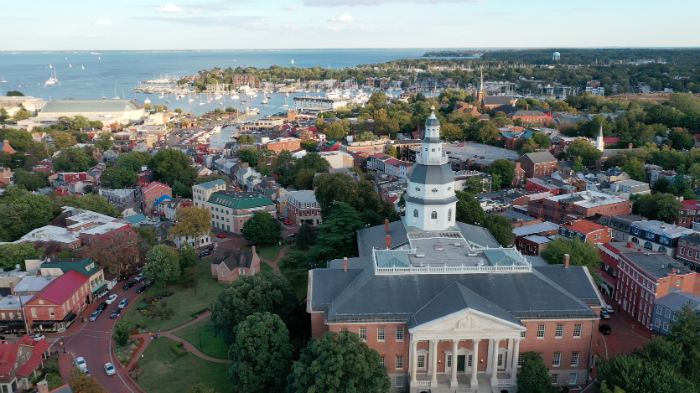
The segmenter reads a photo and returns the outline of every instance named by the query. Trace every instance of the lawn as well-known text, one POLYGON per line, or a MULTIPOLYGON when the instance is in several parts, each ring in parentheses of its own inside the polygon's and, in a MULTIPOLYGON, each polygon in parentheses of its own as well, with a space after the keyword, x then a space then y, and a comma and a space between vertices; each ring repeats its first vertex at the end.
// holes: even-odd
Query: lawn
POLYGON ((265 272, 274 271, 274 268, 269 264, 263 261, 260 262, 261 272, 265 272))
POLYGON ((225 284, 219 284, 210 275, 210 258, 205 258, 198 263, 197 268, 198 284, 194 287, 185 287, 179 284, 170 284, 161 289, 153 287, 139 297, 139 300, 128 309, 123 318, 137 322, 142 321, 146 323, 148 329, 152 332, 160 330, 167 331, 188 322, 193 319, 192 314, 196 313, 205 309, 209 308, 211 303, 225 287, 225 284), (175 310, 175 314, 171 319, 165 320, 155 320, 142 315, 137 308, 138 302, 148 296, 157 294, 165 289, 174 292, 173 295, 164 299, 167 302, 167 306, 175 310))
POLYGON ((275 245, 260 247, 257 251, 260 258, 273 262, 278 259, 280 252, 285 245, 283 243, 283 246, 275 245))
POLYGON ((228 368, 227 364, 212 363, 201 359, 191 354, 178 358, 171 349, 171 345, 176 342, 166 338, 161 338, 150 342, 139 362, 144 372, 138 379, 138 385, 145 391, 149 393, 161 393, 184 392, 198 383, 202 383, 218 392, 225 392, 229 390, 229 384, 225 377, 228 368))
POLYGON ((214 330, 209 317, 175 332, 173 334, 189 342, 203 353, 206 355, 217 358, 226 359, 228 358, 227 353, 228 352, 222 338, 214 336, 214 330), (200 347, 200 332, 201 334, 201 350, 200 347))

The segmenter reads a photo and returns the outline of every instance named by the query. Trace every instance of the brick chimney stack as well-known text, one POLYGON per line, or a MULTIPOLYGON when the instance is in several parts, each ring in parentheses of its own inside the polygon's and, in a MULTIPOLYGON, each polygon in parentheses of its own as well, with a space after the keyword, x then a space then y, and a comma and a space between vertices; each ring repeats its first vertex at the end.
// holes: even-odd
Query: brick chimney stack
POLYGON ((633 148, 633 143, 629 143, 628 146, 628 150, 632 150, 633 148))
POLYGON ((385 233, 389 233, 389 220, 387 219, 385 219, 385 233))
POLYGON ((569 268, 570 261, 570 257, 569 254, 564 254, 564 266, 565 268, 569 268))
POLYGON ((391 248, 391 235, 387 234, 386 237, 386 248, 389 249, 391 248))
POLYGON ((345 272, 347 272, 348 268, 348 261, 347 257, 344 257, 343 262, 343 267, 345 272))

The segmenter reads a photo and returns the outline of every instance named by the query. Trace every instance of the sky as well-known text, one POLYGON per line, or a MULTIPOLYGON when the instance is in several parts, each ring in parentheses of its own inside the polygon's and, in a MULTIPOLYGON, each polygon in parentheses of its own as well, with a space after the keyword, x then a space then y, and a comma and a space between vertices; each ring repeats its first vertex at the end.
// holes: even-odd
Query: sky
POLYGON ((160 2, 145 0, 96 1, 92 0, 33 0, 30 5, 22 1, 0 0, 0 50, 106 50, 251 49, 362 48, 508 48, 531 47, 700 47, 699 29, 695 17, 700 11, 700 1, 692 0, 528 0, 251 0, 160 2))

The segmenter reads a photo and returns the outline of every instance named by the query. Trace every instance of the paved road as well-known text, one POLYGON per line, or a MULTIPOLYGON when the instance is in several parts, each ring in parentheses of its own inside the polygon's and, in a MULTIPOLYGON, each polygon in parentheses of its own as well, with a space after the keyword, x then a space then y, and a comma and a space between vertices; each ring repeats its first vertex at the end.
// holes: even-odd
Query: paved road
MULTIPOLYGON (((121 282, 109 293, 119 295, 118 299, 108 307, 95 322, 87 322, 87 318, 106 298, 99 299, 88 308, 84 315, 86 319, 86 323, 81 323, 79 318, 64 335, 66 350, 74 357, 81 356, 85 358, 92 376, 96 378, 110 393, 136 393, 140 391, 126 374, 127 370, 122 368, 112 353, 111 329, 118 319, 110 319, 109 316, 123 298, 127 296, 130 300, 129 308, 134 305, 134 300, 139 296, 134 293, 137 286, 131 288, 127 291, 122 290, 123 282, 121 282), (103 365, 108 362, 112 362, 116 367, 119 374, 107 377, 103 365)), ((61 348, 57 345, 56 350, 61 348)))

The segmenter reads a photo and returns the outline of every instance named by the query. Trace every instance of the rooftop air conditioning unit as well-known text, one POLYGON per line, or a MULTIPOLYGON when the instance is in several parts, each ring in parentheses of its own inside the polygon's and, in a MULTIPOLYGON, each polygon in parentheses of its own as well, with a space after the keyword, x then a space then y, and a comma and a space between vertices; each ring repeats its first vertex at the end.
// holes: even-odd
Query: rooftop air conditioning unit
POLYGON ((416 258, 425 258, 425 254, 421 253, 417 253, 415 254, 416 258))

